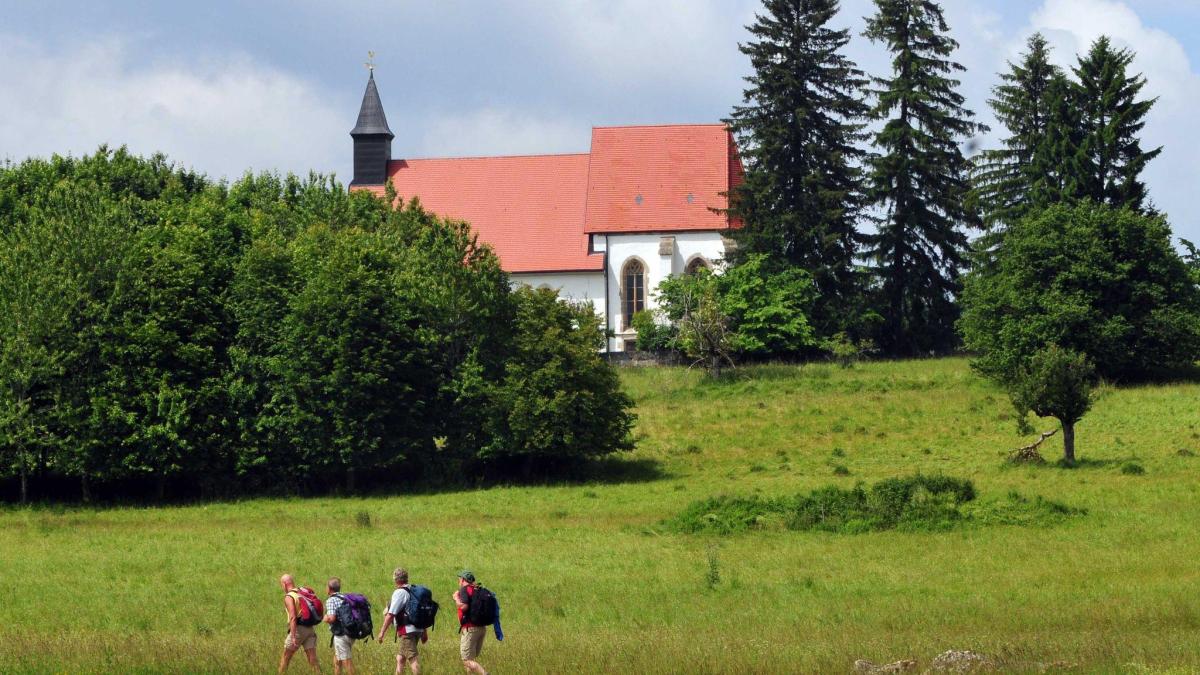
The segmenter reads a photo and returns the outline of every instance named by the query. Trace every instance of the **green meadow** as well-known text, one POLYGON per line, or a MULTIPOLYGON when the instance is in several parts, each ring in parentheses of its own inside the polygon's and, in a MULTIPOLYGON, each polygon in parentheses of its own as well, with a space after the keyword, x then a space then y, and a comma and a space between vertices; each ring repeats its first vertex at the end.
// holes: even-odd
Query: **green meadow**
MULTIPOLYGON (((368 595, 381 622, 393 567, 404 566, 442 602, 441 620, 421 654, 426 673, 460 672, 452 601, 456 570, 468 566, 501 599, 506 641, 487 640, 480 661, 494 673, 720 673, 851 672, 855 660, 917 659, 923 668, 945 649, 969 649, 993 655, 1011 671, 1034 671, 1051 662, 1074 665, 1077 672, 1197 672, 1200 657, 1200 383, 1108 388, 1078 427, 1079 468, 1007 466, 1003 456, 1029 438, 1017 436, 1006 395, 971 372, 965 359, 867 363, 846 370, 830 365, 750 367, 719 383, 682 368, 625 369, 621 378, 638 405, 637 447, 608 480, 568 485, 511 487, 379 498, 267 499, 166 508, 0 509, 0 672, 271 672, 286 632, 277 577, 285 571, 321 591, 328 575, 341 576, 345 590, 368 595), (1012 491, 1087 510, 1058 522, 1016 526, 968 521, 948 531, 839 534, 764 528, 726 535, 676 533, 662 523, 698 500, 719 495, 790 496, 832 484, 847 488, 920 471, 973 480, 981 505, 1002 500, 1012 491)), ((395 644, 358 644, 354 657, 360 673, 391 673, 395 644)), ((332 672, 327 630, 319 628, 322 669, 332 672)), ((1055 436, 1042 445, 1043 454, 1054 460, 1062 445, 1055 436)), ((290 672, 307 671, 301 653, 290 672)), ((1033 420, 1040 432, 1054 423, 1033 420)))

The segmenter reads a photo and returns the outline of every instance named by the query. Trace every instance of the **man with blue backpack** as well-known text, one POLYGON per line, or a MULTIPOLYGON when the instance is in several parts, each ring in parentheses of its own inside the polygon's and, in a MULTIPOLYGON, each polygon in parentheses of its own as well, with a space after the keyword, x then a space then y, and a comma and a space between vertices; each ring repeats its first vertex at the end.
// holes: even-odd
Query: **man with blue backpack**
POLYGON ((382 642, 390 626, 395 623, 397 636, 400 642, 396 668, 397 675, 403 675, 403 667, 407 664, 413 675, 419 675, 420 671, 418 648, 419 643, 427 640, 426 631, 434 625, 438 606, 433 600, 431 591, 426 587, 415 584, 409 584, 408 573, 404 568, 398 568, 392 573, 395 586, 378 639, 382 642))
POLYGON ((355 671, 352 659, 352 650, 354 642, 361 639, 369 639, 374 635, 369 600, 360 594, 341 594, 341 580, 335 577, 327 582, 327 599, 323 621, 331 626, 331 645, 334 651, 334 675, 354 675, 355 671))

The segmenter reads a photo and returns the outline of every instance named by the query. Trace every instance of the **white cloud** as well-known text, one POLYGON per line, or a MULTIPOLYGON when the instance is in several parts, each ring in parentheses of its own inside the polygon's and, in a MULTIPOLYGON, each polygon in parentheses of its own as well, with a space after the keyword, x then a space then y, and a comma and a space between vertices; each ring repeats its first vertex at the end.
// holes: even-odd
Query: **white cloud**
POLYGON ((170 158, 214 176, 237 177, 246 170, 280 169, 301 172, 333 166, 348 152, 346 111, 334 108, 312 84, 285 72, 251 63, 247 56, 234 56, 204 63, 134 64, 127 44, 118 39, 99 39, 56 54, 36 43, 0 33, 0 91, 15 93, 0 98, 0 155, 16 161, 30 155, 92 153, 100 144, 127 145, 136 153, 165 152, 170 158))

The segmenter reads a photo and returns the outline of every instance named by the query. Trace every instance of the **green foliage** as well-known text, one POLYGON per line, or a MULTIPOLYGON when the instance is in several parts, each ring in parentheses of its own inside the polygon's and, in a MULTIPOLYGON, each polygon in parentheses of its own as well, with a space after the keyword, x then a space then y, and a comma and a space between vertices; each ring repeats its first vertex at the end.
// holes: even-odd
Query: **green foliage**
POLYGON ((1162 147, 1143 152, 1138 136, 1156 99, 1137 99, 1147 82, 1142 75, 1129 75, 1127 71, 1134 58, 1133 52, 1127 49, 1115 49, 1107 36, 1101 36, 1093 42, 1087 54, 1081 56, 1077 66, 1073 69, 1078 81, 1073 102, 1080 109, 1081 137, 1077 198, 1088 199, 1113 206, 1141 210, 1146 206, 1147 190, 1139 176, 1148 163, 1162 152, 1162 147))
POLYGON ((1145 468, 1139 463, 1130 461, 1123 464, 1120 469, 1121 474, 1125 475, 1140 476, 1145 474, 1146 472, 1145 468))
POLYGON ((766 254, 747 255, 741 263, 730 267, 716 278, 721 310, 728 317, 731 329, 730 346, 735 352, 759 357, 800 355, 816 345, 813 328, 808 317, 815 301, 816 291, 811 275, 796 267, 786 267, 779 271, 771 271, 766 254))
POLYGON ((665 525, 673 531, 694 534, 701 533, 726 534, 765 529, 780 529, 851 534, 898 529, 905 531, 941 531, 968 524, 1049 525, 1069 516, 1082 515, 1085 511, 1038 497, 1032 500, 1014 492, 1002 501, 977 502, 975 489, 971 481, 944 476, 915 474, 907 477, 882 480, 868 489, 862 483, 850 489, 829 486, 789 498, 734 497, 724 496, 695 501, 665 525))
POLYGON ((967 348, 979 354, 974 365, 981 372, 1004 383, 1014 376, 1033 354, 1053 343, 1088 356, 1102 378, 1141 378, 1166 370, 1190 366, 1200 354, 1200 291, 1171 243, 1170 228, 1162 218, 1085 202, 1074 206, 1060 205, 1031 215, 1008 232, 993 264, 968 274, 962 298, 963 315, 959 325, 967 348))
MULTIPOLYGON (((1052 142, 1052 128, 1055 124, 1055 97, 1060 96, 1063 90, 1055 84, 1064 78, 1062 70, 1050 63, 1050 47, 1041 32, 1028 37, 1027 49, 1018 63, 1009 62, 1009 71, 1000 74, 1002 83, 992 88, 993 97, 988 101, 1007 134, 1002 140, 1003 148, 983 151, 976 161, 973 197, 980 207, 983 223, 993 234, 1018 221, 1035 207, 1049 204, 1038 204, 1045 193, 1038 189, 1039 184, 1052 179, 1064 168, 1053 160, 1055 153, 1048 145, 1052 142)), ((987 249, 994 238, 988 238, 982 247, 987 249)))
POLYGON ((844 368, 850 368, 856 363, 873 354, 877 351, 873 342, 866 339, 854 340, 844 332, 839 332, 821 342, 821 348, 839 365, 844 368))
POLYGON ((1095 369, 1085 355, 1052 344, 1033 354, 1008 381, 1009 389, 1013 404, 1020 418, 1031 411, 1040 417, 1053 417, 1059 420, 1063 430, 1064 444, 1064 462, 1075 462, 1074 445, 1074 425, 1090 408, 1093 402, 1092 385, 1095 375, 1095 369))
POLYGON ((633 447, 630 432, 635 418, 628 410, 632 403, 620 388, 616 373, 601 356, 604 334, 592 305, 561 302, 554 291, 522 287, 514 292, 516 328, 513 350, 506 363, 503 378, 488 390, 489 443, 480 450, 481 459, 518 459, 526 472, 552 461, 596 457, 633 447))
POLYGON ((24 500, 29 476, 78 478, 85 500, 93 485, 154 485, 161 499, 173 485, 189 496, 238 493, 244 486, 288 490, 324 489, 340 483, 354 491, 357 476, 381 476, 379 469, 402 469, 408 478, 455 477, 516 454, 555 458, 602 455, 629 446, 630 404, 618 391, 615 372, 598 356, 602 339, 593 312, 515 297, 493 251, 477 241, 468 224, 435 218, 415 203, 397 205, 364 191, 349 192, 326 176, 248 176, 226 187, 170 165, 163 157, 141 158, 103 148, 93 156, 0 166, 0 479, 19 477, 24 500))
POLYGON ((874 219, 877 232, 865 236, 865 251, 875 280, 873 304, 883 319, 875 338, 884 353, 907 356, 949 352, 958 342, 953 328, 958 312, 953 300, 959 289, 959 274, 965 263, 967 240, 964 228, 976 220, 964 205, 968 189, 968 163, 960 148, 961 142, 987 129, 973 121, 953 75, 965 69, 951 58, 958 45, 951 37, 940 6, 928 0, 875 0, 877 13, 868 20, 865 36, 886 46, 893 56, 891 77, 873 77, 875 103, 873 118, 884 123, 873 139, 880 153, 868 159, 867 202, 882 215, 874 219))
POLYGON ((715 377, 720 375, 724 365, 732 365, 733 338, 730 323, 730 318, 723 309, 718 277, 702 269, 698 274, 669 277, 661 282, 658 289, 660 309, 676 329, 675 345, 684 355, 707 368, 709 374, 715 377))
POLYGON ((838 0, 767 0, 749 29, 752 39, 739 47, 752 67, 742 105, 734 108, 730 121, 746 164, 745 181, 731 193, 731 212, 746 224, 732 233, 738 241, 735 262, 748 255, 765 254, 775 268, 794 267, 810 271, 818 294, 810 318, 818 335, 849 329, 858 316, 845 308, 858 302, 862 284, 855 262, 860 240, 854 222, 862 207, 860 161, 866 155, 860 145, 867 108, 862 101, 863 74, 843 53, 850 31, 828 26, 838 12, 838 0))
POLYGON ((639 351, 654 352, 660 352, 672 349, 676 345, 677 329, 673 324, 663 324, 656 320, 654 312, 643 310, 635 313, 631 319, 631 325, 637 335, 636 346, 639 351))
POLYGON ((731 362, 734 354, 756 358, 794 356, 808 353, 817 344, 808 317, 815 291, 811 278, 806 272, 792 267, 772 273, 766 254, 754 254, 717 276, 704 269, 694 274, 666 278, 658 288, 659 310, 675 332, 674 345, 687 356, 718 370, 720 364, 731 362))

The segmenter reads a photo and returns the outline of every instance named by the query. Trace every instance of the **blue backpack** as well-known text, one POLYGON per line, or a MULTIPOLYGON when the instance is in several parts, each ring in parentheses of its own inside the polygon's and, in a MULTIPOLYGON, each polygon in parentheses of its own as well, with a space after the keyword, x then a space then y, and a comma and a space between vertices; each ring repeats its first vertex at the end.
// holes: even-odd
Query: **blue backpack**
POLYGON ((431 590, 421 585, 414 584, 405 587, 409 594, 409 598, 403 614, 404 623, 414 626, 419 629, 426 629, 434 626, 439 605, 433 599, 431 590))

